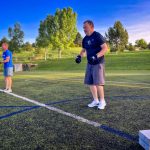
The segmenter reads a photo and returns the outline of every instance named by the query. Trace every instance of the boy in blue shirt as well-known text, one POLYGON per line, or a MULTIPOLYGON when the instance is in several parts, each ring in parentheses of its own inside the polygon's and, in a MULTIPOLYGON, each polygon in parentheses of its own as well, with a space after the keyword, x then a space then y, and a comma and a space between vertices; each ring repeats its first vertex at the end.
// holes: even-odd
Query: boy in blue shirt
POLYGON ((4 71, 5 83, 5 87, 4 92, 6 92, 11 93, 12 91, 12 83, 13 69, 12 53, 9 49, 8 51, 8 43, 4 42, 5 43, 2 43, 3 54, 2 55, 3 60, 2 62, 4 65, 4 71))

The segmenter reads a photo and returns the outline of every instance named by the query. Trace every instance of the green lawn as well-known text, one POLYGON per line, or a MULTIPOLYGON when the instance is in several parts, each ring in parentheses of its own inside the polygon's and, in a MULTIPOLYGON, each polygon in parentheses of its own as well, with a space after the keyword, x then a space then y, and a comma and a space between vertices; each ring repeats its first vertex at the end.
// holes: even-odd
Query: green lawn
MULTIPOLYGON (((106 55, 105 60, 106 58, 106 66, 108 72, 110 69, 112 73, 112 71, 121 70, 150 70, 150 51, 146 51, 147 52, 124 53, 114 54, 110 54, 106 55)), ((77 65, 74 61, 74 58, 69 58, 67 59, 56 59, 45 61, 47 62, 43 61, 38 62, 39 66, 39 70, 60 71, 83 71, 86 65, 86 58, 83 59, 81 64, 77 65)))
MULTIPOLYGON (((90 120, 95 121, 106 126, 119 130, 132 135, 133 136, 138 136, 138 130, 150 129, 150 120, 149 116, 150 112, 149 105, 150 107, 150 81, 149 58, 149 53, 140 55, 139 54, 134 54, 126 55, 122 54, 116 55, 110 55, 106 56, 106 80, 105 93, 107 104, 108 104, 105 110, 100 111, 95 108, 93 109, 88 108, 87 105, 91 100, 91 95, 88 88, 83 83, 86 61, 84 60, 82 64, 78 65, 75 64, 73 58, 60 60, 56 60, 44 62, 45 61, 39 62, 39 67, 37 71, 15 73, 14 79, 13 92, 20 95, 36 100, 42 103, 47 103, 60 102, 63 100, 72 100, 65 103, 61 103, 53 104, 53 106, 63 110, 83 117, 90 120), (139 62, 136 65, 135 62, 139 62)), ((35 108, 0 120, 0 149, 5 150, 9 149, 14 150, 18 149, 25 150, 31 150, 29 149, 40 150, 62 149, 64 150, 81 149, 92 150, 96 149, 105 150, 142 150, 141 146, 135 142, 129 140, 101 129, 79 122, 74 119, 68 117, 49 110, 44 108, 35 108)), ((21 99, 10 96, 0 92, 0 98, 1 106, 27 106, 23 108, 19 107, 4 108, 0 107, 0 117, 21 110, 34 106, 32 103, 26 102, 21 99)), ((0 75, 0 85, 2 89, 4 85, 3 77, 0 75)))

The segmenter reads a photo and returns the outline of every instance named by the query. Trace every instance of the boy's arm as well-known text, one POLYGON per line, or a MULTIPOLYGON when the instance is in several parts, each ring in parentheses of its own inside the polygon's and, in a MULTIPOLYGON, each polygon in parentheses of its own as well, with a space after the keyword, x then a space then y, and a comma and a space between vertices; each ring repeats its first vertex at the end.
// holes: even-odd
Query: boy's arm
POLYGON ((6 58, 6 59, 2 61, 2 63, 6 63, 9 62, 10 58, 10 56, 9 56, 7 57, 6 58))

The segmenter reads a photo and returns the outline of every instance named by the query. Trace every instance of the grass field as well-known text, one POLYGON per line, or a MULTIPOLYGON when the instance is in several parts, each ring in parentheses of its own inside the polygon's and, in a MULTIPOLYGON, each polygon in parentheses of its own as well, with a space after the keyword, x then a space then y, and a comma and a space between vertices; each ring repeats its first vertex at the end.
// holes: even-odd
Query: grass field
MULTIPOLYGON (((107 104, 108 104, 105 110, 90 109, 86 106, 92 99, 88 88, 83 83, 86 60, 83 60, 82 64, 78 65, 75 64, 72 58, 69 59, 44 61, 39 62, 38 70, 29 72, 16 73, 14 79, 13 92, 17 94, 37 101, 42 103, 49 104, 64 111, 78 115, 85 118, 99 123, 103 125, 100 129, 61 114, 54 112, 42 107, 38 107, 33 104, 3 93, 0 93, 0 127, 0 150, 16 150, 18 149, 27 150, 31 149, 36 150, 47 150, 56 149, 73 150, 84 149, 93 150, 97 149, 102 150, 142 150, 143 148, 135 141, 129 140, 129 136, 138 139, 138 130, 150 129, 150 120, 149 116, 150 112, 149 105, 150 107, 150 53, 147 53, 111 55, 106 56, 106 80, 105 93, 107 104)), ((2 89, 4 85, 2 75, 0 78, 0 85, 2 89)))

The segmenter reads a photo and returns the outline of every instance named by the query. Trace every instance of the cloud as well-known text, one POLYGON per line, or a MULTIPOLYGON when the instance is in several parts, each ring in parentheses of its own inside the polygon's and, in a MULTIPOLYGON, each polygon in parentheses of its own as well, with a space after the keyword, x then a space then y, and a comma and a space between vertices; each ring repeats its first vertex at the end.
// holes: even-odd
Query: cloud
POLYGON ((137 24, 127 26, 126 28, 129 34, 129 41, 133 43, 138 39, 144 38, 142 39, 145 39, 149 44, 150 40, 150 21, 144 21, 146 22, 135 23, 137 24))

